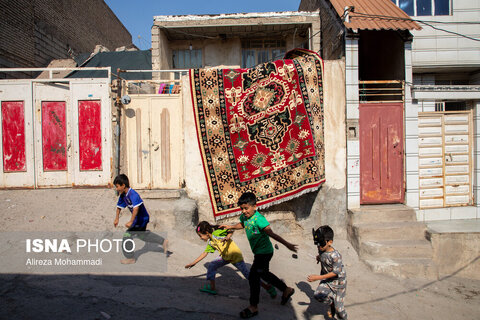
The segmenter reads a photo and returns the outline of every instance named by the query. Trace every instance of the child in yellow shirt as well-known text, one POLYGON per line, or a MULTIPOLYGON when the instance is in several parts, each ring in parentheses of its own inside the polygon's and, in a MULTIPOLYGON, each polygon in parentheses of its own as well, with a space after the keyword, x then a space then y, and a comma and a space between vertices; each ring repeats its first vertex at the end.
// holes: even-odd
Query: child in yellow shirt
MULTIPOLYGON (((219 227, 210 225, 207 221, 203 221, 198 224, 196 231, 201 240, 207 241, 207 246, 204 252, 196 259, 191 263, 186 265, 185 268, 191 268, 206 257, 210 253, 214 253, 216 249, 221 255, 209 263, 207 273, 207 281, 211 282, 203 286, 200 291, 212 294, 217 294, 215 283, 215 278, 217 269, 230 263, 232 263, 243 275, 247 280, 249 276, 249 270, 244 261, 242 253, 238 246, 231 239, 233 232, 229 230, 217 229, 219 227)), ((262 287, 269 293, 272 298, 275 298, 277 294, 275 288, 268 284, 262 283, 262 287)))

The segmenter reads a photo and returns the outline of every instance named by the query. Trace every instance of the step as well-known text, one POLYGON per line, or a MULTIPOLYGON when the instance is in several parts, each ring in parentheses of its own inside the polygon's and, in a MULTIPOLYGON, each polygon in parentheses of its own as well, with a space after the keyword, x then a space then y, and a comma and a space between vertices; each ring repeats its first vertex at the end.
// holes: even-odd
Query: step
POLYGON ((372 223, 356 224, 352 226, 351 225, 353 233, 359 240, 359 242, 365 241, 384 240, 421 240, 425 239, 425 235, 426 227, 424 223, 420 222, 390 222, 388 223, 372 223))
POLYGON ((145 201, 145 204, 150 215, 150 222, 149 226, 155 230, 186 230, 190 231, 193 227, 193 222, 197 214, 197 206, 195 200, 185 197, 180 198, 166 199, 151 198, 145 201))
POLYGON ((141 193, 141 197, 144 199, 177 199, 181 198, 181 190, 175 189, 169 189, 171 190, 164 189, 158 190, 142 190, 141 193))
POLYGON ((368 259, 364 261, 371 270, 377 273, 384 273, 399 278, 415 278, 438 279, 438 272, 432 260, 433 259, 415 258, 397 258, 393 259, 385 258, 381 258, 377 259, 368 259))
POLYGON ((426 240, 384 240, 382 241, 365 241, 361 243, 359 255, 364 259, 375 258, 433 258, 433 250, 430 242, 426 240))
POLYGON ((363 206, 358 209, 353 209, 349 210, 349 215, 351 220, 353 224, 362 223, 388 222, 416 221, 416 215, 415 211, 411 208, 407 206, 403 205, 384 205, 380 206, 363 206))

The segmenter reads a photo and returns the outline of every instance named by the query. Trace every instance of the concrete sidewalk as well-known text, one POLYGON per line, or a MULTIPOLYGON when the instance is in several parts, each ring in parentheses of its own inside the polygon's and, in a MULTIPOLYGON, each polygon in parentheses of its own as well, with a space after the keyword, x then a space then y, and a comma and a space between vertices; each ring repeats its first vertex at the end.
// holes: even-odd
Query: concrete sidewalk
MULTIPOLYGON (((217 256, 213 253, 192 269, 184 269, 185 265, 195 259, 205 249, 205 243, 196 236, 193 227, 185 226, 185 230, 167 230, 173 254, 167 259, 167 272, 137 274, 128 272, 95 274, 46 275, 42 274, 1 274, 0 292, 2 296, 0 303, 3 317, 10 319, 185 319, 237 319, 239 311, 248 305, 249 290, 248 283, 232 265, 221 268, 217 277, 218 296, 213 296, 197 291, 205 283, 206 263, 217 256)), ((401 280, 387 276, 372 273, 359 259, 354 249, 346 240, 336 239, 334 245, 342 254, 347 273, 346 309, 350 319, 480 319, 480 281, 447 276, 435 281, 420 279, 401 280)), ((38 190, 0 191, 0 202, 4 208, 0 214, 4 222, 0 227, 0 232, 17 231, 28 233, 32 231, 91 231, 112 230, 116 198, 113 190, 97 189, 38 190)), ((286 306, 280 306, 280 298, 273 300, 262 290, 257 319, 324 319, 325 309, 312 297, 317 284, 306 282, 307 275, 321 272, 313 257, 317 254, 311 238, 292 233, 281 235, 289 241, 299 245, 298 259, 293 258, 292 253, 280 244, 271 263, 271 270, 297 291, 286 306)), ((242 250, 246 263, 251 263, 253 259, 244 231, 234 233, 234 240, 242 250)), ((120 225, 126 221, 128 215, 123 215, 120 225)))

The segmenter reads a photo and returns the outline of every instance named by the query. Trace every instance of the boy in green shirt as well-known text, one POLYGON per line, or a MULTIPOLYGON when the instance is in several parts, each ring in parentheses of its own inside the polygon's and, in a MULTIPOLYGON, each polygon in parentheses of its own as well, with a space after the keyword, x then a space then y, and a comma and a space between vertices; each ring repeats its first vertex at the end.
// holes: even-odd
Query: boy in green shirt
POLYGON ((250 306, 240 312, 241 318, 249 318, 258 314, 258 307, 260 288, 260 278, 284 292, 281 299, 281 305, 285 305, 294 293, 294 289, 286 286, 286 284, 275 275, 269 271, 269 263, 273 255, 273 248, 270 237, 286 246, 290 250, 296 252, 298 246, 288 242, 278 235, 273 232, 267 219, 257 211, 255 193, 247 192, 242 194, 238 201, 240 207, 242 212, 239 223, 235 225, 225 225, 220 227, 231 229, 240 229, 244 228, 252 250, 254 254, 254 260, 250 270, 249 280, 250 290, 250 306))

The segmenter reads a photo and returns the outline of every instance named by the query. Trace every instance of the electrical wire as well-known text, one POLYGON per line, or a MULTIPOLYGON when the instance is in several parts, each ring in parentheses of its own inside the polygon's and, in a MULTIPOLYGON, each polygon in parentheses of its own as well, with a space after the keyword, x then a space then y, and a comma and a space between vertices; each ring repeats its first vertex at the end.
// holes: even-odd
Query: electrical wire
POLYGON ((350 13, 353 15, 350 17, 355 17, 355 15, 359 15, 372 17, 385 18, 399 20, 411 21, 420 22, 434 23, 443 24, 480 24, 480 20, 479 22, 471 21, 461 21, 457 22, 445 21, 439 21, 423 20, 408 18, 396 17, 394 16, 378 15, 363 13, 354 11, 350 13))
MULTIPOLYGON (((476 38, 463 34, 448 30, 437 27, 431 24, 434 23, 443 23, 438 21, 430 21, 406 18, 390 16, 378 15, 356 12, 352 12, 350 19, 353 19, 357 17, 376 18, 386 20, 410 21, 420 23, 430 27, 436 30, 448 33, 469 39, 475 41, 480 41, 480 38, 476 38)), ((480 24, 480 22, 463 22, 463 24, 480 24)), ((451 23, 456 23, 455 21, 451 23)))

